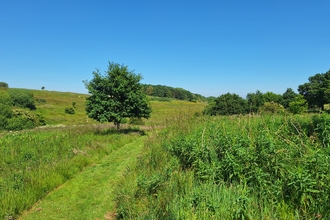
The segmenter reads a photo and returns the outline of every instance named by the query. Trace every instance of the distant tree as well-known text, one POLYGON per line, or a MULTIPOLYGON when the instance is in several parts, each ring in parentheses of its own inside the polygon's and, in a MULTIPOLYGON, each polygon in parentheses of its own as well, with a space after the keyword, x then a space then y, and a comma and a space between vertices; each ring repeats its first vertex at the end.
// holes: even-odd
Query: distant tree
POLYGON ((151 109, 147 102, 147 98, 144 92, 143 92, 141 84, 139 83, 142 78, 141 74, 135 74, 134 71, 129 71, 127 66, 122 65, 113 62, 109 62, 108 69, 103 76, 98 70, 93 72, 94 78, 90 81, 84 81, 86 87, 91 95, 86 101, 86 110, 89 117, 101 122, 114 122, 118 130, 120 128, 120 124, 123 118, 150 118, 151 109))
POLYGON ((257 113, 260 106, 261 106, 265 103, 264 94, 258 90, 254 93, 248 93, 246 97, 246 98, 248 105, 249 110, 252 114, 252 112, 257 113))
POLYGON ((43 90, 46 88, 43 86, 40 88, 43 90))
POLYGON ((8 84, 5 82, 0 82, 0 88, 3 88, 8 89, 8 84))
POLYGON ((207 106, 203 112, 204 114, 211 115, 226 115, 243 114, 247 113, 247 104, 246 100, 245 100, 238 95, 236 94, 227 93, 222 95, 217 98, 207 106))
POLYGON ((299 85, 298 90, 300 94, 304 96, 308 103, 309 108, 317 107, 323 110, 324 108, 324 104, 326 104, 330 102, 330 70, 325 73, 319 73, 315 75, 308 78, 309 82, 299 85))
POLYGON ((289 111, 294 114, 299 114, 308 109, 308 104, 307 102, 302 95, 298 94, 300 95, 297 95, 294 99, 294 100, 289 103, 289 111))
POLYGON ((267 102, 281 103, 283 99, 282 95, 273 93, 274 92, 266 92, 264 95, 263 93, 264 101, 267 102))
POLYGON ((290 88, 286 88, 288 89, 283 93, 282 98, 282 102, 279 104, 282 104, 287 110, 289 107, 289 103, 293 101, 294 101, 295 98, 298 94, 293 91, 294 90, 290 88))

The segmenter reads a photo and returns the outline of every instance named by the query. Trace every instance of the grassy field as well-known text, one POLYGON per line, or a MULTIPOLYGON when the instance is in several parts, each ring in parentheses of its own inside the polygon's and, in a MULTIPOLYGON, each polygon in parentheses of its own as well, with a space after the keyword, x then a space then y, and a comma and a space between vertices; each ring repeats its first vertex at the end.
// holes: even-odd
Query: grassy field
POLYGON ((36 110, 43 114, 49 126, 39 128, 29 131, 3 133, 0 142, 1 157, 0 162, 0 217, 6 219, 14 219, 24 212, 22 219, 211 219, 330 219, 330 187, 330 116, 326 114, 320 115, 281 115, 210 117, 200 116, 206 104, 172 100, 151 99, 151 104, 153 111, 151 118, 145 121, 145 126, 136 126, 124 125, 122 130, 117 132, 111 124, 101 124, 87 119, 84 110, 84 102, 86 95, 45 91, 33 91, 35 98, 40 101, 36 110), (64 108, 72 106, 72 102, 76 103, 76 114, 70 115, 64 113, 64 108))
POLYGON ((27 219, 42 219, 46 216, 53 219, 65 219, 64 214, 71 219, 89 219, 91 215, 101 217, 111 212, 114 206, 114 191, 121 176, 127 165, 132 164, 141 151, 143 137, 153 127, 160 127, 164 124, 163 120, 171 118, 179 114, 189 114, 200 111, 204 108, 205 103, 194 103, 173 100, 165 102, 154 100, 151 104, 154 112, 149 120, 145 120, 146 126, 138 127, 125 124, 120 132, 116 131, 111 123, 101 124, 87 118, 84 108, 84 103, 87 95, 49 91, 35 90, 30 90, 34 95, 37 108, 36 112, 41 114, 45 119, 48 125, 27 131, 1 133, 0 142, 1 157, 0 162, 0 219, 13 219, 23 212, 30 209, 36 202, 45 197, 48 193, 69 180, 71 181, 47 198, 43 204, 40 212, 35 213, 33 209, 23 217, 27 219), (73 107, 73 101, 75 114, 65 114, 65 107, 73 107), (103 188, 103 195, 98 195, 94 198, 97 189, 102 190, 101 184, 103 188), (94 176, 99 173, 98 177, 101 181, 95 181, 94 176), (56 204, 50 202, 55 196, 56 204), (55 206, 61 211, 56 214, 55 206), (97 212, 96 206, 101 208, 97 212), (91 201, 94 205, 89 207, 91 201), (78 210, 72 214, 72 210, 78 210), (53 213, 51 218, 49 213, 53 213))

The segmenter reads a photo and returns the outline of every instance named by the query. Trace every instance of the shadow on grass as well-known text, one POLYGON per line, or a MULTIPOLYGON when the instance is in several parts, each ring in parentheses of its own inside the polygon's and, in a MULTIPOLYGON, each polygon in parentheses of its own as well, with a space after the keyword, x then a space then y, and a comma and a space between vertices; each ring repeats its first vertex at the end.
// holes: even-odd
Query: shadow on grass
POLYGON ((138 129, 140 128, 133 128, 127 127, 129 128, 125 128, 118 130, 115 128, 111 128, 103 129, 97 128, 97 130, 93 133, 96 135, 103 135, 120 134, 137 134, 142 136, 146 135, 146 132, 143 130, 138 129))

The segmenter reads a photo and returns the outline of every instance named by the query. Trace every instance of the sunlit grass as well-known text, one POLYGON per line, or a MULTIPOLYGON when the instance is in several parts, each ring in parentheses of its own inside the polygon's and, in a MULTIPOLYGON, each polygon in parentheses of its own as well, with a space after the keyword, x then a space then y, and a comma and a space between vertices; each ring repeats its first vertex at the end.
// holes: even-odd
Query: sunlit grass
POLYGON ((114 129, 106 129, 96 126, 86 126, 82 127, 62 128, 52 128, 40 130, 10 133, 0 138, 0 150, 1 154, 0 161, 1 166, 0 173, 0 218, 9 218, 14 217, 31 206, 49 192, 73 177, 87 166, 98 161, 105 156, 124 145, 133 141, 141 134, 138 130, 133 129, 125 129, 119 132, 114 129))

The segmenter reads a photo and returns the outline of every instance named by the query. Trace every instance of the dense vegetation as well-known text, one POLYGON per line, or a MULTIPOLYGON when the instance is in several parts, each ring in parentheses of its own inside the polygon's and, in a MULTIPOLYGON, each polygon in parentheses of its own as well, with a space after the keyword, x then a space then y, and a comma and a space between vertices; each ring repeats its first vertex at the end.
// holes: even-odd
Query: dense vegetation
POLYGON ((167 127, 163 132, 154 134, 146 143, 145 154, 135 169, 129 171, 121 191, 117 197, 119 218, 128 219, 322 219, 329 219, 330 189, 329 185, 330 177, 329 169, 330 161, 329 155, 330 139, 330 119, 329 115, 304 116, 289 116, 285 115, 271 116, 252 116, 245 116, 208 118, 202 117, 193 118, 187 117, 178 118, 173 125, 167 127))
POLYGON ((41 115, 32 111, 36 109, 35 102, 33 95, 29 90, 21 89, 14 89, 8 88, 8 84, 0 88, 0 131, 2 130, 17 131, 15 130, 30 129, 36 127, 36 126, 45 125, 45 121, 41 115))
POLYGON ((187 90, 180 88, 175 88, 168 86, 162 85, 158 85, 142 84, 143 89, 146 94, 150 96, 166 98, 172 98, 182 100, 190 101, 194 102, 199 101, 205 101, 208 99, 207 98, 199 94, 194 94, 187 90))
POLYGON ((299 95, 289 88, 281 95, 270 92, 263 93, 258 90, 254 93, 248 93, 245 99, 234 93, 229 93, 221 95, 215 99, 211 99, 209 104, 204 111, 204 114, 211 115, 225 115, 267 113, 283 113, 285 110, 294 114, 302 113, 308 109, 315 112, 319 111, 330 110, 324 107, 330 103, 330 69, 328 72, 320 74, 320 73, 308 78, 309 82, 298 86, 299 95))

